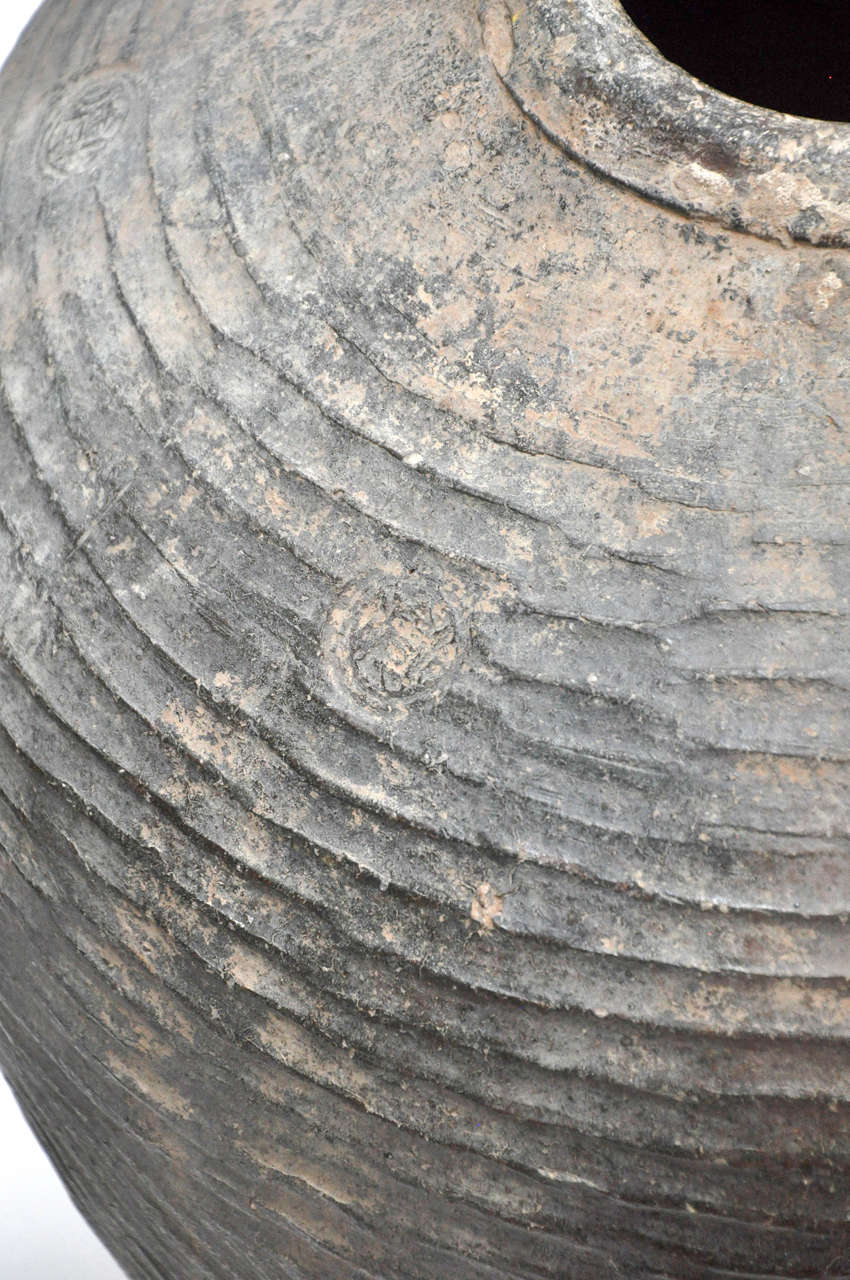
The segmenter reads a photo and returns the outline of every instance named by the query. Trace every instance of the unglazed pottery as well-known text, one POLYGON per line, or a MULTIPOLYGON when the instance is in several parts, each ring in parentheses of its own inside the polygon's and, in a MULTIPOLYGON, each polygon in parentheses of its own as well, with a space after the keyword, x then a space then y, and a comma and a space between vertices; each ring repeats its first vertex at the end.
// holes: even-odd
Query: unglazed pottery
POLYGON ((815 1280, 850 1275, 850 767, 850 403, 850 126, 784 116, 725 97, 665 61, 613 0, 177 0, 47 0, 0 80, 0 1061, 75 1198, 133 1280, 815 1280))

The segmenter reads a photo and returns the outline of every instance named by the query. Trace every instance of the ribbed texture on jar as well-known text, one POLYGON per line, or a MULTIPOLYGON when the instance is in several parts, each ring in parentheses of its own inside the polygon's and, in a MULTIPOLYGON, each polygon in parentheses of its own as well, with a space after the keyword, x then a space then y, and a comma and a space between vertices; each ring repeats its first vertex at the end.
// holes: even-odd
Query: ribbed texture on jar
POLYGON ((838 419, 846 332, 844 256, 778 246, 688 221, 575 168, 515 111, 486 58, 473 4, 161 2, 48 4, 4 75, 0 360, 0 1056, 28 1113, 94 1225, 137 1280, 397 1280, 823 1278, 847 1269, 850 1146, 847 453, 838 419))

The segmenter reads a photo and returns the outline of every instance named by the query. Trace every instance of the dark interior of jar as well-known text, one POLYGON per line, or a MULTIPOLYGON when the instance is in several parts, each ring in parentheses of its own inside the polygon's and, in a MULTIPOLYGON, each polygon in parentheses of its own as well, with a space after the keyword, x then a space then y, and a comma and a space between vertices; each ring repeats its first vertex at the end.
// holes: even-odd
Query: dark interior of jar
POLYGON ((850 0, 626 0, 619 0, 632 20, 667 59, 713 87, 750 103, 801 116, 836 121, 850 121, 850 0))

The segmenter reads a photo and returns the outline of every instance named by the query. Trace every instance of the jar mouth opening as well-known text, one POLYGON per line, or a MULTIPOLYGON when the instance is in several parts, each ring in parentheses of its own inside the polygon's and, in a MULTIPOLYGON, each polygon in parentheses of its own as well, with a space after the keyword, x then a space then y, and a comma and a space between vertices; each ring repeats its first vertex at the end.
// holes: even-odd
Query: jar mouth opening
POLYGON ((680 0, 619 0, 628 17, 669 62, 679 66, 705 84, 740 101, 796 116, 827 122, 850 122, 850 105, 845 70, 850 58, 850 6, 846 0, 806 0, 805 8, 785 0, 701 0, 697 3, 684 3, 680 0))
MULTIPOLYGON (((510 57, 501 46, 493 65, 520 108, 566 153, 651 200, 689 214, 709 217, 732 229, 787 243, 802 241, 824 246, 850 246, 850 124, 795 116, 740 100, 706 84, 669 60, 650 42, 617 0, 527 0, 518 13, 510 13, 511 42, 510 57)), ((496 29, 491 12, 505 0, 479 0, 484 32, 496 29)))

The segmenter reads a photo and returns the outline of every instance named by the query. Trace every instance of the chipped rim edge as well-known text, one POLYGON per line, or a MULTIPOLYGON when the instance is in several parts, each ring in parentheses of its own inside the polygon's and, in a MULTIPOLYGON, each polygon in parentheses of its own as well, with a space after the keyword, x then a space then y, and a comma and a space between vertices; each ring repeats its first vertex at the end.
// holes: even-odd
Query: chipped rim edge
MULTIPOLYGON (((508 18, 513 30, 513 54, 493 59, 498 75, 524 113, 568 154, 653 201, 690 214, 710 217, 730 228, 789 244, 802 241, 821 246, 850 246, 850 124, 799 117, 752 105, 709 87, 667 59, 636 26, 617 0, 529 0, 508 18)), ((493 1, 480 0, 479 13, 485 19, 493 1)))

